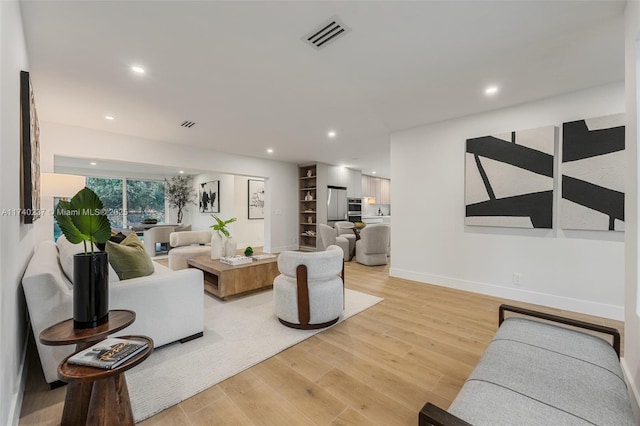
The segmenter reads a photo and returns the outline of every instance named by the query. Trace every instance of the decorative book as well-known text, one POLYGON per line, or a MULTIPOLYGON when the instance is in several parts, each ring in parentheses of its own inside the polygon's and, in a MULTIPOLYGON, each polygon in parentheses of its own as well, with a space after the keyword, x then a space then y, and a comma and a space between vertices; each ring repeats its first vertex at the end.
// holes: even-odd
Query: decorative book
POLYGON ((84 365, 107 369, 114 369, 144 350, 148 345, 148 343, 141 341, 116 338, 107 338, 86 349, 79 352, 68 359, 69 364, 84 365))
POLYGON ((230 256, 222 257, 220 258, 220 262, 230 265, 234 266, 239 265, 251 263, 253 262, 253 259, 250 257, 239 255, 235 255, 237 256, 230 256))
POLYGON ((274 254, 263 253, 263 254, 252 255, 251 257, 255 260, 260 261, 258 260, 263 260, 267 259, 274 258, 277 256, 274 254))

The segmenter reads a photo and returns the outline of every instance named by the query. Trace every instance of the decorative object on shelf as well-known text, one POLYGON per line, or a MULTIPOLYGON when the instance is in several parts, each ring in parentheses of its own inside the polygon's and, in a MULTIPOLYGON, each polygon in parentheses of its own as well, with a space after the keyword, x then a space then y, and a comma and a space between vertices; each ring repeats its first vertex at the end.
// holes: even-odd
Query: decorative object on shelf
POLYGON ((244 251, 244 255, 247 256, 252 256, 254 251, 253 251, 252 247, 248 246, 244 251))
POLYGON ((313 222, 313 217, 309 216, 307 219, 307 223, 310 224, 314 223, 313 222))
POLYGON ((32 223, 39 218, 41 213, 40 204, 40 134, 33 90, 28 72, 20 71, 20 101, 21 143, 21 209, 23 221, 26 225, 32 223))
POLYGON ((557 129, 554 125, 538 128, 467 139, 466 145, 465 202, 466 208, 465 225, 533 228, 552 228, 553 206, 554 159, 557 129))
POLYGON ((74 254, 73 293, 73 316, 75 328, 91 328, 104 323, 108 318, 109 305, 108 270, 108 253, 93 251, 96 243, 106 243, 111 235, 111 226, 102 202, 98 196, 87 187, 81 190, 69 201, 61 200, 56 207, 54 215, 63 233, 69 242, 76 244, 83 242, 85 253, 74 254), (90 242, 90 253, 87 247, 87 242, 90 242))
POLYGON ((183 215, 184 211, 188 209, 188 205, 195 203, 196 193, 193 187, 193 179, 191 176, 177 175, 165 180, 165 196, 169 206, 177 209, 177 222, 182 224, 183 215))
POLYGON ((232 218, 225 221, 214 215, 210 215, 215 219, 216 223, 210 226, 215 232, 213 233, 211 241, 211 259, 218 259, 224 256, 234 256, 238 245, 231 237, 227 226, 237 220, 237 218, 232 218))
POLYGON ((248 219, 264 219, 265 188, 264 180, 256 180, 248 179, 248 219))
POLYGON ((154 218, 146 218, 143 220, 143 224, 157 224, 158 222, 158 220, 154 218))
POLYGON ((311 169, 307 170, 307 174, 306 172, 307 177, 312 177, 313 173, 311 169))
POLYGON ((624 231, 625 175, 625 113, 563 123, 562 159, 562 174, 561 179, 562 197, 560 203, 560 227, 566 229, 624 231))
POLYGON ((312 201, 314 200, 313 196, 310 191, 308 191, 305 196, 304 199, 306 201, 312 201))
POLYGON ((219 186, 219 179, 214 181, 206 182, 200 184, 199 193, 199 208, 201 213, 220 213, 219 186))

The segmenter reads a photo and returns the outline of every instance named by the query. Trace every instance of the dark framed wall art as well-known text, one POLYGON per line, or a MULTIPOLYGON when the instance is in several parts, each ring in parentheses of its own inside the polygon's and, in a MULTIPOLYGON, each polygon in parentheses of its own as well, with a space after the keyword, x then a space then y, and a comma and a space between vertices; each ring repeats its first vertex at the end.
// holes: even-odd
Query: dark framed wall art
POLYGON ((220 213, 219 180, 214 181, 206 182, 199 184, 199 209, 201 213, 220 213))
POLYGON ((248 219, 264 219, 264 203, 265 197, 264 180, 256 180, 248 179, 248 219))
POLYGON ((21 173, 20 177, 21 189, 21 204, 23 223, 30 224, 39 218, 40 212, 40 135, 33 90, 30 80, 29 73, 25 71, 21 71, 20 76, 20 104, 21 158, 20 162, 21 166, 21 173))

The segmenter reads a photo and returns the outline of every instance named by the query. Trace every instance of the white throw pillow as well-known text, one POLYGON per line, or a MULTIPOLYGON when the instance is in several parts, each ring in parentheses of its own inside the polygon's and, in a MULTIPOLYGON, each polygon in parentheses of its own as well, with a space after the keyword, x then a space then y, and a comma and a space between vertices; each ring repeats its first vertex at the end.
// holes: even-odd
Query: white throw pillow
MULTIPOLYGON (((58 250, 60 264, 64 273, 73 285, 73 256, 78 253, 84 253, 84 244, 82 243, 74 244, 69 242, 63 234, 58 239, 56 243, 58 250)), ((109 263, 109 282, 118 282, 120 280, 117 274, 109 263)), ((99 251, 95 246, 94 251, 99 251)))

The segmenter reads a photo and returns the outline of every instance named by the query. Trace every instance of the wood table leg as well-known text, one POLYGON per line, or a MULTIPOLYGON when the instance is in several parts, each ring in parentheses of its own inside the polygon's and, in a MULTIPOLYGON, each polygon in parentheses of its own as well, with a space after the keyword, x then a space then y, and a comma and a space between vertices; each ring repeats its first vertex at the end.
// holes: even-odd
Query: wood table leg
POLYGON ((86 422, 90 399, 92 392, 93 383, 69 383, 66 390, 65 400, 61 422, 61 426, 67 426, 84 425, 86 422))
POLYGON ((94 382, 89 408, 86 425, 105 426, 117 425, 122 426, 134 425, 133 416, 128 391, 126 380, 124 374, 119 374, 94 382))

